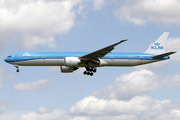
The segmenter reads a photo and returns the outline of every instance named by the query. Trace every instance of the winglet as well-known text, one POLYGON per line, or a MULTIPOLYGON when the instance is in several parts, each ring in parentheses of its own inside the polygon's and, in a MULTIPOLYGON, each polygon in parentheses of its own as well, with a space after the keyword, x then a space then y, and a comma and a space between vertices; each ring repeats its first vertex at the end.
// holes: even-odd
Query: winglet
POLYGON ((124 42, 128 40, 129 39, 124 39, 126 40, 122 40, 119 42, 124 42))
MULTIPOLYGON (((110 45, 110 46, 114 46, 113 47, 119 44, 128 40, 129 39, 124 39, 126 40, 121 40, 121 41, 116 43, 112 45, 110 45)), ((108 47, 109 47, 109 46, 108 46, 108 47)))

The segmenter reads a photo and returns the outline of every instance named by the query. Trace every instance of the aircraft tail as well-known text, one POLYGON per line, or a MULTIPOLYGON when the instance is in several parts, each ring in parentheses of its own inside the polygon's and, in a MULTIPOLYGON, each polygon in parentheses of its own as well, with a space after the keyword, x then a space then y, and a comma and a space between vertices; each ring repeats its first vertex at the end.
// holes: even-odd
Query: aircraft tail
POLYGON ((164 32, 155 42, 151 44, 147 50, 146 49, 145 53, 160 54, 161 54, 165 52, 165 44, 169 35, 169 32, 164 32))

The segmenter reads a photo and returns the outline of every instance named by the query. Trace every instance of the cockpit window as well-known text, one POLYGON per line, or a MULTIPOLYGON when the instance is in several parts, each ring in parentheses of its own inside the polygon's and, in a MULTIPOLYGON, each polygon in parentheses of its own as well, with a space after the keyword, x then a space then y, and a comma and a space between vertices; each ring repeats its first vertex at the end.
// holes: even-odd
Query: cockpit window
POLYGON ((9 59, 11 56, 8 56, 9 59))

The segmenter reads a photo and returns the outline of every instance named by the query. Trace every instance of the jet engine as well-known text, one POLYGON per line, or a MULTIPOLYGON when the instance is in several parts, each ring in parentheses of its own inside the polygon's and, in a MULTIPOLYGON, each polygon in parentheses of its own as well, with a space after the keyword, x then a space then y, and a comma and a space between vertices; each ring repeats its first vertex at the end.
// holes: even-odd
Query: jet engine
POLYGON ((81 62, 78 57, 65 57, 64 62, 66 66, 77 66, 79 62, 80 63, 81 62))
POLYGON ((62 74, 63 73, 70 73, 78 69, 77 67, 72 67, 64 66, 60 66, 62 74))

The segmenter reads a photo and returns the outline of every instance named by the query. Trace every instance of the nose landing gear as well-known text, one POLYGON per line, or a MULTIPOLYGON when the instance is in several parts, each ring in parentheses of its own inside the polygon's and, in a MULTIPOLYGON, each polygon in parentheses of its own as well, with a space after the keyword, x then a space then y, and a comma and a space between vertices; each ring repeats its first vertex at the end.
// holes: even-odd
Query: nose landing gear
POLYGON ((86 67, 86 71, 83 72, 84 75, 88 75, 93 76, 93 74, 98 70, 94 67, 86 67))
POLYGON ((14 67, 18 68, 16 70, 16 72, 19 72, 19 67, 15 65, 14 67))

